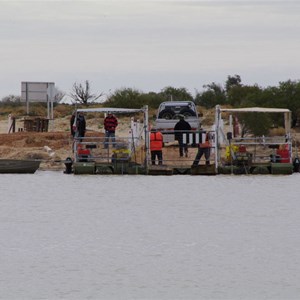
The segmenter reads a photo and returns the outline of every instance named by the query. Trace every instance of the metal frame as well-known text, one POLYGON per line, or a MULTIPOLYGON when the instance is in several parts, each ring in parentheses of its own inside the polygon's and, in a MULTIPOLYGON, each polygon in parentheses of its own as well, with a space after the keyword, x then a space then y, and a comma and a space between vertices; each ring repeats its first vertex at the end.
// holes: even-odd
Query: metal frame
MULTIPOLYGON (((77 114, 81 112, 84 113, 92 112, 101 113, 106 113, 110 112, 116 114, 127 114, 142 113, 144 114, 143 125, 144 134, 145 142, 145 160, 144 164, 147 171, 148 173, 148 164, 150 156, 150 137, 148 125, 149 114, 148 113, 148 106, 145 106, 140 109, 115 108, 77 108, 74 113, 75 113, 75 121, 76 123, 77 114)), ((76 143, 75 142, 73 146, 74 148, 74 153, 76 153, 75 145, 76 143)))
MULTIPOLYGON (((221 157, 220 158, 221 153, 220 148, 221 147, 220 142, 221 139, 220 136, 222 134, 220 126, 221 120, 221 115, 223 112, 232 113, 252 113, 256 112, 263 113, 283 113, 284 115, 285 135, 286 136, 282 137, 284 142, 275 142, 278 144, 288 144, 289 148, 289 158, 292 163, 292 149, 291 126, 291 112, 289 109, 275 108, 252 107, 244 108, 222 108, 217 104, 215 111, 215 119, 216 141, 216 149, 215 153, 216 171, 220 163, 221 157)), ((239 138, 242 142, 236 144, 253 144, 256 142, 247 142, 247 138, 239 138)), ((265 145, 271 145, 275 143, 267 141, 269 140, 266 136, 265 145)))

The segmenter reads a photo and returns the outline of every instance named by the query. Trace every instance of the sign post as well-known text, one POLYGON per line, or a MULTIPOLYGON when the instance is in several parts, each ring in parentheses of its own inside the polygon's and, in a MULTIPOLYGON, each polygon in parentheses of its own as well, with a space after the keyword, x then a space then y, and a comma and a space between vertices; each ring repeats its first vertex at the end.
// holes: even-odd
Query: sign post
POLYGON ((21 101, 26 103, 27 116, 29 113, 29 103, 32 102, 46 102, 47 104, 47 118, 49 119, 53 119, 53 102, 55 95, 55 83, 51 82, 21 82, 21 101))

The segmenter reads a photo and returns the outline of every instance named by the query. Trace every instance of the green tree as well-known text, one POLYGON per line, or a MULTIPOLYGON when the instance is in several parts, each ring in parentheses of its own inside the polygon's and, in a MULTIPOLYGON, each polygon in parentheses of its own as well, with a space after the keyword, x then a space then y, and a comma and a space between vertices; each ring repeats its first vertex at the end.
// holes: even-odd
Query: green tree
POLYGON ((168 86, 161 90, 160 95, 161 96, 163 101, 194 101, 193 96, 188 92, 186 88, 176 88, 168 86))
POLYGON ((270 128, 272 124, 272 120, 269 115, 270 114, 264 113, 259 113, 256 112, 252 113, 244 113, 238 114, 238 118, 241 125, 242 130, 241 135, 243 138, 247 133, 251 133, 255 136, 260 136, 267 135, 270 128))
POLYGON ((241 77, 238 75, 230 76, 230 74, 227 78, 225 85, 226 94, 227 93, 229 92, 231 88, 236 87, 242 86, 241 85, 241 77))
POLYGON ((226 95, 225 91, 221 85, 213 82, 213 83, 206 85, 202 86, 207 90, 203 90, 205 91, 199 93, 199 92, 196 93, 195 102, 198 105, 203 106, 207 108, 212 108, 219 104, 221 105, 226 103, 227 102, 226 95))
POLYGON ((300 81, 293 81, 289 80, 284 82, 280 82, 277 91, 276 100, 280 103, 281 107, 287 108, 291 110, 292 112, 292 125, 295 126, 299 117, 300 105, 300 81))
POLYGON ((250 102, 251 102, 255 105, 257 105, 258 99, 258 97, 262 91, 257 85, 251 86, 247 86, 235 85, 230 88, 227 93, 227 102, 234 107, 246 106, 245 105, 245 103, 250 102))
POLYGON ((119 89, 109 96, 108 99, 102 104, 106 107, 113 107, 118 108, 116 107, 123 108, 140 108, 144 105, 143 100, 141 96, 143 94, 137 90, 130 88, 125 88, 123 89, 119 89))
POLYGON ((148 92, 150 93, 145 93, 141 94, 140 99, 142 104, 147 105, 151 108, 158 108, 158 107, 163 100, 161 99, 163 99, 161 95, 154 92, 148 92))

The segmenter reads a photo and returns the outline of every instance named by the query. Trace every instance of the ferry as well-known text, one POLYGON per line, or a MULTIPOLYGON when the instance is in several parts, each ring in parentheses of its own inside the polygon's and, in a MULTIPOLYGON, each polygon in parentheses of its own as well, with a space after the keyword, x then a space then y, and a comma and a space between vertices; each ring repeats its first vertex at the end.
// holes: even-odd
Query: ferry
POLYGON ((151 127, 149 123, 148 106, 137 109, 113 108, 81 108, 76 110, 75 117, 79 114, 98 113, 104 117, 109 112, 123 119, 128 117, 129 123, 128 136, 120 136, 116 135, 115 140, 106 140, 105 135, 99 132, 91 135, 80 137, 75 133, 72 149, 74 156, 65 159, 65 174, 123 174, 164 175, 208 175, 231 174, 237 175, 244 174, 284 174, 288 175, 299 171, 300 162, 298 158, 297 151, 293 156, 293 146, 291 132, 291 111, 287 109, 254 107, 230 109, 217 105, 215 109, 215 120, 211 128, 202 128, 183 133, 184 142, 188 143, 189 151, 187 157, 179 157, 178 142, 166 143, 163 149, 163 165, 152 165, 150 151, 150 137, 151 127), (284 118, 284 131, 281 135, 263 136, 254 136, 250 134, 242 136, 236 132, 235 116, 246 113, 282 114, 284 118), (210 156, 208 165, 202 157, 198 165, 192 165, 198 150, 198 145, 204 142, 208 133, 210 138, 210 156))

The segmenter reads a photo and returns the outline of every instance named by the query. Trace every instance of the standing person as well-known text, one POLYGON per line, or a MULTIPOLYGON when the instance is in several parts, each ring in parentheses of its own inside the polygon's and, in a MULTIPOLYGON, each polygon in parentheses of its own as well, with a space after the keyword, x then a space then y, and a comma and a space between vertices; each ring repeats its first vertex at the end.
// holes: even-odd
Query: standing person
POLYGON ((113 147, 115 147, 115 131, 118 125, 118 121, 116 117, 110 112, 108 112, 108 114, 106 118, 104 120, 105 138, 104 147, 106 149, 108 149, 109 143, 109 139, 111 136, 113 147))
POLYGON ((76 133, 78 134, 76 134, 78 138, 82 138, 80 140, 81 142, 83 137, 84 138, 86 130, 86 123, 85 118, 82 112, 80 112, 77 117, 76 126, 76 133))
POLYGON ((198 151, 194 160, 192 167, 196 167, 199 163, 202 156, 204 154, 206 162, 206 165, 210 165, 210 160, 209 162, 210 156, 210 152, 211 146, 210 139, 210 135, 211 134, 207 133, 206 134, 205 142, 204 143, 200 143, 198 147, 198 151))
POLYGON ((157 157, 159 166, 160 165, 162 165, 162 156, 163 138, 162 133, 156 130, 157 129, 153 129, 151 130, 150 139, 150 143, 151 159, 152 165, 155 165, 156 157, 157 157))
POLYGON ((179 146, 179 153, 180 157, 183 157, 184 152, 185 154, 186 158, 188 155, 188 144, 187 146, 188 140, 188 134, 191 129, 191 128, 190 124, 186 121, 184 119, 184 115, 179 115, 179 120, 176 124, 174 128, 175 134, 175 140, 178 140, 179 146), (183 134, 185 133, 186 135, 186 140, 184 144, 183 138, 183 134))

